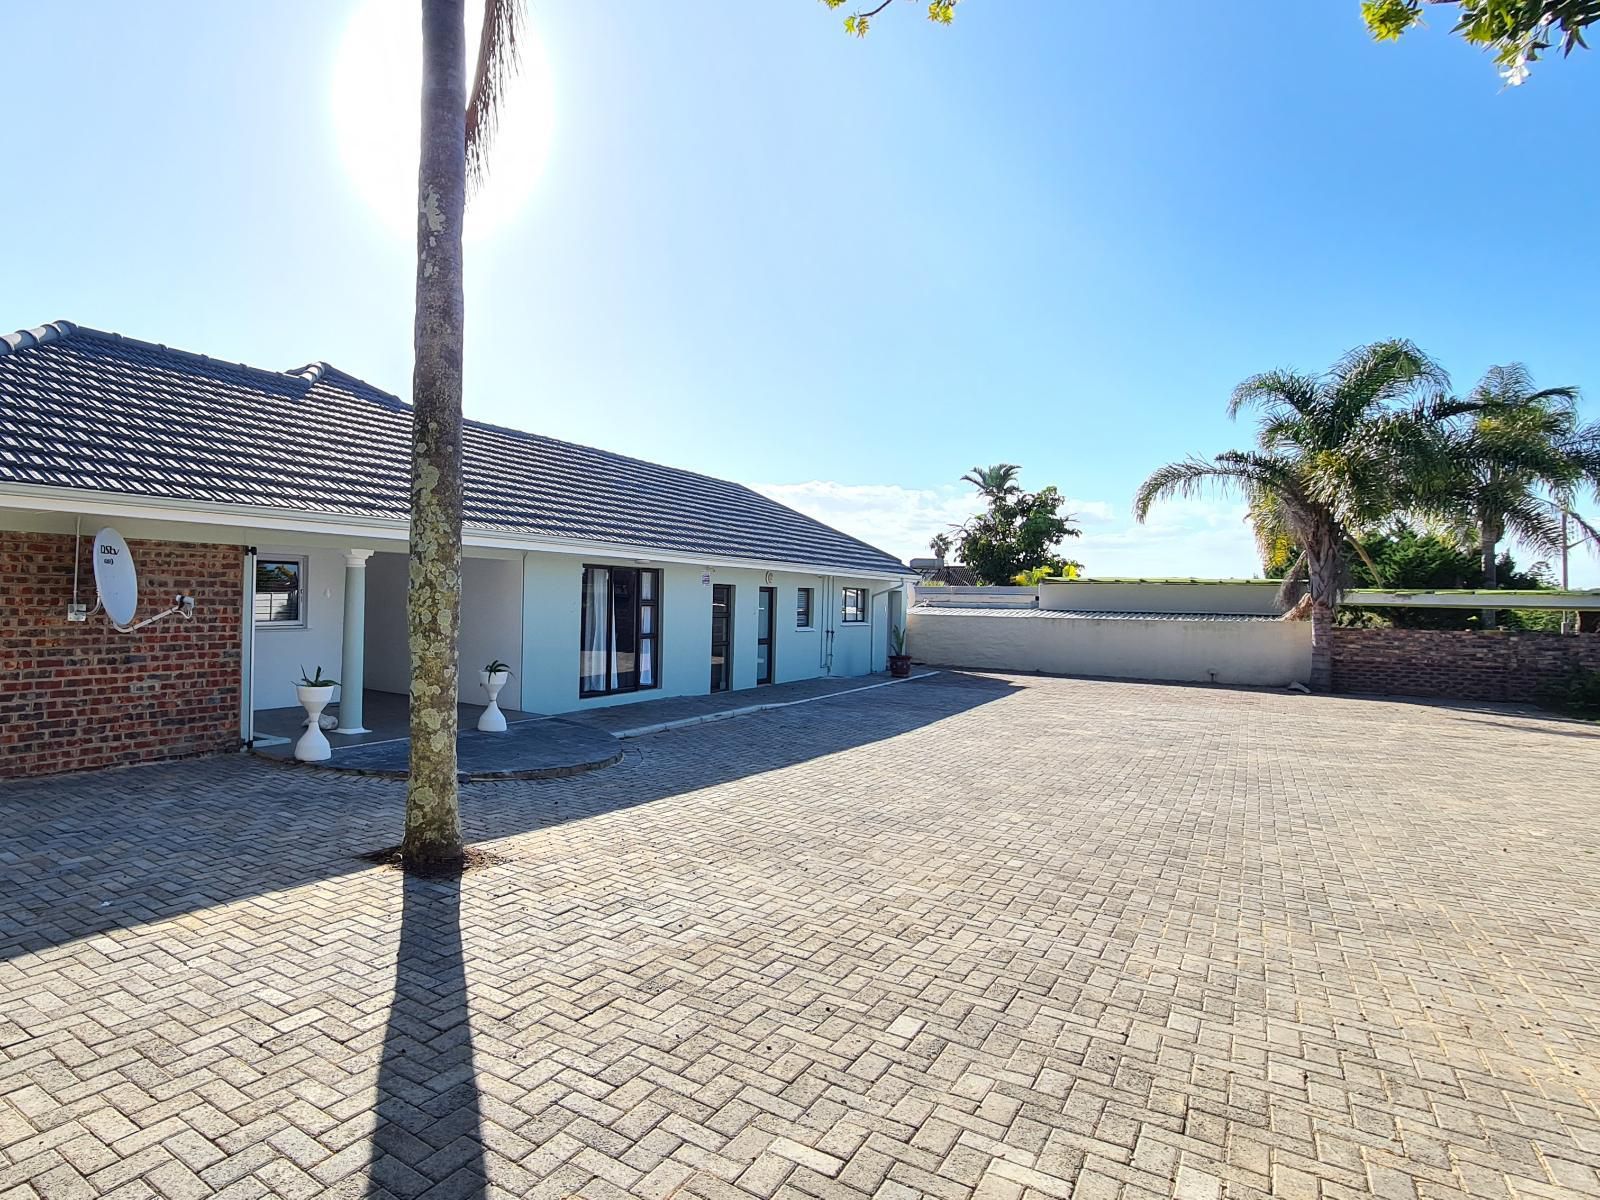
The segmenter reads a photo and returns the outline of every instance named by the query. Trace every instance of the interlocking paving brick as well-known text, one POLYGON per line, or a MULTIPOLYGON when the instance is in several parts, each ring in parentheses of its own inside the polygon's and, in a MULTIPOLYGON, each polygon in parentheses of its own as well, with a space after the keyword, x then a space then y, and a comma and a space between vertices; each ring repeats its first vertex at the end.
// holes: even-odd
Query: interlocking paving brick
POLYGON ((470 785, 462 798, 468 834, 510 860, 457 881, 407 879, 354 857, 398 838, 402 791, 388 780, 322 777, 308 790, 280 767, 232 758, 6 784, 0 812, 0 1200, 61 1196, 613 1197, 1163 1200, 1533 1198, 1600 1195, 1600 730, 1511 711, 1165 686, 947 673, 900 686, 632 740, 621 766, 570 780, 470 785))

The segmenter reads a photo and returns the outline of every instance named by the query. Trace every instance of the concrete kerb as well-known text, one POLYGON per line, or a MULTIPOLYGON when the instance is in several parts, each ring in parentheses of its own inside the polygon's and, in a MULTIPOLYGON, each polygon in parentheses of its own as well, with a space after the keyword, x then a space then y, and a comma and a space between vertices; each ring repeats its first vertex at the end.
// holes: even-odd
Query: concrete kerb
POLYGON ((756 714, 762 712, 807 704, 932 677, 942 672, 926 671, 901 679, 893 679, 821 695, 786 701, 780 701, 758 704, 651 724, 613 732, 613 736, 622 739, 636 738, 666 731, 756 714))

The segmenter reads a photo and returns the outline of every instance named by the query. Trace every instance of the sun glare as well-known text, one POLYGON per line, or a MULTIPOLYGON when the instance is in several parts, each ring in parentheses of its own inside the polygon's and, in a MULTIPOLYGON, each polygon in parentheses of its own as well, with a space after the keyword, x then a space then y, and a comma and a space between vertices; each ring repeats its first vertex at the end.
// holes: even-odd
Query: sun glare
MULTIPOLYGON (((416 177, 420 138, 420 21, 414 6, 397 4, 392 0, 363 0, 349 19, 336 59, 331 99, 336 138, 343 164, 356 190, 389 230, 408 238, 416 234, 416 177)), ((489 159, 489 173, 483 186, 469 198, 465 235, 470 241, 490 237, 514 220, 527 203, 541 173, 550 146, 552 126, 551 79, 534 33, 525 22, 518 40, 520 67, 505 97, 489 159)), ((467 39, 469 57, 475 54, 483 6, 469 3, 467 39)))

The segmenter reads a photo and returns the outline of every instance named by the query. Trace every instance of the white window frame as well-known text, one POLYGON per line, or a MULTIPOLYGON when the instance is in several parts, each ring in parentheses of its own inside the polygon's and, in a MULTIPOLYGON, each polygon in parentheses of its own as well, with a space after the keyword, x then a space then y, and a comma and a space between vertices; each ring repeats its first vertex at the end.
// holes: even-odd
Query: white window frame
MULTIPOLYGON (((258 575, 262 565, 270 563, 299 563, 300 612, 298 621, 277 621, 260 619, 252 610, 253 626, 255 630, 305 630, 309 628, 309 611, 311 595, 309 584, 309 556, 277 553, 257 554, 256 568, 258 575)), ((253 590, 253 599, 265 594, 253 590)))

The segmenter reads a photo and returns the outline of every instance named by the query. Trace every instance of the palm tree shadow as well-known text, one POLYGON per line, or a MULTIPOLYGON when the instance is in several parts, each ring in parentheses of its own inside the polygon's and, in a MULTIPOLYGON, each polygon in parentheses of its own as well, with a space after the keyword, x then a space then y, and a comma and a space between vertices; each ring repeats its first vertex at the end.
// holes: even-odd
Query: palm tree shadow
POLYGON ((461 925, 461 881, 459 876, 403 875, 403 913, 391 1006, 382 1046, 366 1196, 373 1197, 413 1197, 441 1184, 451 1197, 474 1198, 486 1195, 487 1177, 478 1087, 476 1082, 461 925))

